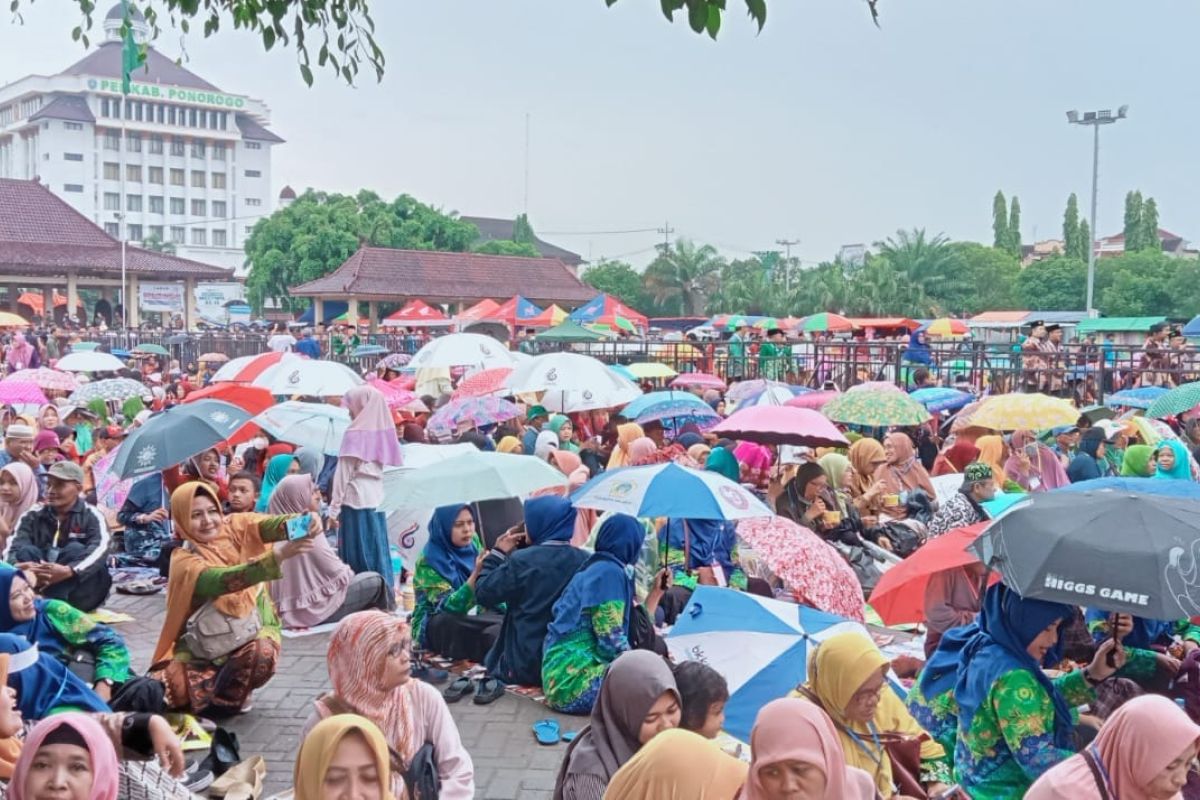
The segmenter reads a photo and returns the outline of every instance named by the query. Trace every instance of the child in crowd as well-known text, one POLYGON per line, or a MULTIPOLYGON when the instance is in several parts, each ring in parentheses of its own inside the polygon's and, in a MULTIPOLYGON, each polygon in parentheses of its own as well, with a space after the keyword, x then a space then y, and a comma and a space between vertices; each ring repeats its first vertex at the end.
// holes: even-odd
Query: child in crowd
POLYGON ((252 472, 244 470, 233 474, 229 481, 228 492, 227 513, 252 512, 255 508, 261 488, 261 482, 258 476, 252 472))
POLYGON ((64 456, 60 448, 60 441, 58 435, 52 430, 43 430, 38 433, 34 440, 33 450, 39 464, 35 472, 38 483, 38 497, 43 498, 45 494, 46 483, 49 469, 54 463, 63 460, 64 456))
POLYGON ((707 665, 697 661, 687 661, 673 667, 674 678, 682 700, 682 709, 679 727, 699 734, 709 739, 715 739, 723 727, 725 716, 725 705, 729 698, 728 686, 722 675, 707 665))

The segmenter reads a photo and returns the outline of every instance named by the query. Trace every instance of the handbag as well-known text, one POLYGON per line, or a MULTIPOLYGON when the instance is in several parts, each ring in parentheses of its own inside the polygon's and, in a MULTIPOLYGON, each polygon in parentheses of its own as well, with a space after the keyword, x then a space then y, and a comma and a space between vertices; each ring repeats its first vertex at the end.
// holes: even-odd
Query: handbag
POLYGON ((250 614, 243 618, 230 617, 222 612, 209 600, 188 619, 180 643, 195 659, 209 661, 224 657, 256 638, 263 626, 257 608, 250 614))
POLYGON ((426 742, 416 752, 402 773, 403 780, 406 788, 408 800, 437 800, 440 794, 440 777, 438 771, 434 747, 432 743, 426 742))
POLYGON ((1091 772, 1102 800, 1111 800, 1110 794, 1107 790, 1107 785, 1102 775, 1094 757, 1089 749, 1084 749, 1081 753, 1091 772))

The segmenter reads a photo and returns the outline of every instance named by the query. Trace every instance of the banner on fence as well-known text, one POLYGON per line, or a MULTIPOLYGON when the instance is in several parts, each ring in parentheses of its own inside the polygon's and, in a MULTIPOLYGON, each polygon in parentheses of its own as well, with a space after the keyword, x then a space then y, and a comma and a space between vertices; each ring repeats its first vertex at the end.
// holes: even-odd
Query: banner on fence
POLYGON ((184 309, 184 286, 180 283, 164 283, 142 282, 139 286, 139 305, 142 312, 152 312, 183 313, 184 309))
POLYGON ((242 284, 235 282, 214 282, 197 284, 194 290, 198 317, 205 322, 216 324, 227 324, 235 320, 231 319, 229 304, 243 299, 244 289, 242 284))

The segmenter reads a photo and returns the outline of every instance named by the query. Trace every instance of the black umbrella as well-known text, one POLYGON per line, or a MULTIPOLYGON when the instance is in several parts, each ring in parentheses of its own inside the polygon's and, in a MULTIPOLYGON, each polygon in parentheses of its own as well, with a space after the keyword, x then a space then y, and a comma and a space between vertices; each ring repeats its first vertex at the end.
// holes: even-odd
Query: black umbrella
POLYGON ((183 462, 187 459, 212 447, 232 435, 250 420, 252 415, 243 408, 221 400, 204 399, 170 408, 149 418, 144 425, 133 430, 120 446, 113 463, 112 470, 122 478, 136 477, 159 471, 183 462))
POLYGON ((1113 489, 1040 493, 1016 504, 988 528, 970 547, 984 563, 1002 573, 1005 582, 1022 596, 1131 614, 1150 619, 1168 620, 1200 614, 1200 501, 1113 489))

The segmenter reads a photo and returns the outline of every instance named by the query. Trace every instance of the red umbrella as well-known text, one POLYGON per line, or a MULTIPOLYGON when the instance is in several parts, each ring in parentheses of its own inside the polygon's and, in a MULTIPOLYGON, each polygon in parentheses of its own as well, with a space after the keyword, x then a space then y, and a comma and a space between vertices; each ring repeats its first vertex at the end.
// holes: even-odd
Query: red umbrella
MULTIPOLYGON (((967 527, 955 529, 926 543, 906 559, 885 572, 870 596, 869 603, 887 625, 922 622, 925 618, 924 605, 925 590, 932 575, 942 571, 978 562, 978 558, 966 549, 979 536, 989 523, 981 522, 967 527)), ((991 573, 991 583, 1000 579, 999 573, 991 573)))
POLYGON ((514 369, 510 367, 496 367, 482 370, 474 373, 461 381, 452 396, 455 399, 470 397, 501 396, 512 393, 505 387, 505 382, 514 369))
MULTIPOLYGON (((225 363, 214 375, 212 379, 213 383, 226 382, 251 383, 270 368, 276 366, 287 353, 281 352, 270 352, 251 356, 245 356, 236 358, 225 363)), ((301 354, 292 354, 301 357, 305 357, 301 354)))
POLYGON ((802 394, 785 401, 784 406, 807 409, 819 410, 827 403, 840 395, 840 392, 834 391, 816 391, 802 394))
POLYGON ((711 433, 724 435, 736 440, 756 442, 766 444, 785 444, 815 447, 844 447, 849 445, 848 441, 832 422, 816 411, 785 406, 762 405, 741 409, 711 429, 711 433))
MULTIPOLYGON (((206 387, 190 392, 184 401, 185 404, 205 399, 221 400, 244 409, 254 417, 276 404, 275 399, 268 390, 261 388, 238 383, 214 383, 206 387)), ((238 444, 252 438, 260 432, 259 427, 250 421, 225 440, 230 444, 238 444)))
POLYGON ((691 372, 693 373, 681 373, 669 383, 670 387, 698 387, 706 389, 726 390, 727 384, 720 377, 706 373, 691 372))

